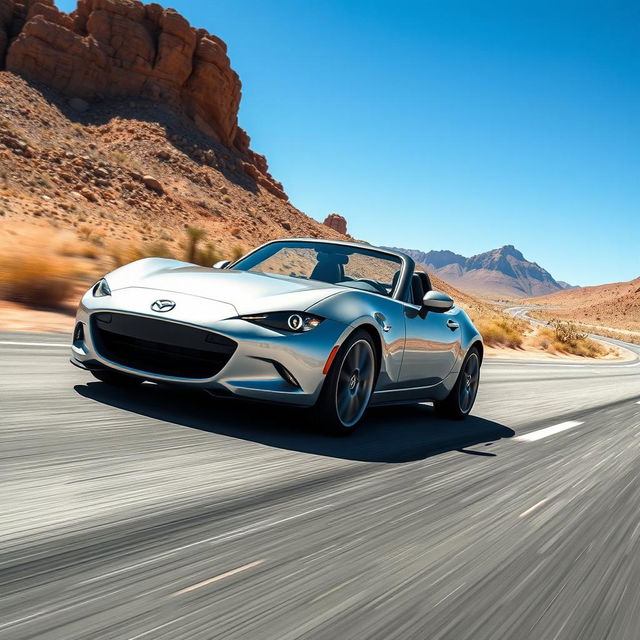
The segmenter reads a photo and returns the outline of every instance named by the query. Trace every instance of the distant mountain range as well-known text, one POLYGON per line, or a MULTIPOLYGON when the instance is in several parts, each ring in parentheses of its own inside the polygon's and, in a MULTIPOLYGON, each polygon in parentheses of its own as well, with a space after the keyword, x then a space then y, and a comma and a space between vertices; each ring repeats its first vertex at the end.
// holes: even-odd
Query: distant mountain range
POLYGON ((522 253, 511 244, 469 258, 448 250, 428 251, 411 250, 396 248, 412 257, 416 263, 425 266, 427 270, 454 286, 477 295, 494 298, 520 298, 544 295, 572 288, 568 283, 555 280, 551 274, 536 263, 526 260, 522 253))

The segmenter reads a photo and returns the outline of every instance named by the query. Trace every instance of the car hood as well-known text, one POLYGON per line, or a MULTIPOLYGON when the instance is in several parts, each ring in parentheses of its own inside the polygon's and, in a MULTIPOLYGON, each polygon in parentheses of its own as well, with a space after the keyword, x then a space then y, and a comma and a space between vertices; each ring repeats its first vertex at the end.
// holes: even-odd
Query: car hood
POLYGON ((174 292, 203 298, 233 305, 239 314, 285 310, 303 310, 332 295, 344 291, 341 287, 321 282, 270 274, 230 270, 217 270, 168 259, 150 258, 132 263, 109 274, 107 279, 113 292, 121 289, 140 288, 158 290, 165 297, 174 292))

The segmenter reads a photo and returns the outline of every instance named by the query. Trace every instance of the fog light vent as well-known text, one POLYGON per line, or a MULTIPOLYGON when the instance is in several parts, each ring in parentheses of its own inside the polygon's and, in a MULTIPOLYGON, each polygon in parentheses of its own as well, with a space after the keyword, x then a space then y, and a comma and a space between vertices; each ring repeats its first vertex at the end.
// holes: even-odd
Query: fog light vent
POLYGON ((84 341, 84 327, 83 323, 79 322, 78 322, 75 327, 73 335, 73 342, 75 343, 84 341))
POLYGON ((293 386, 299 389, 301 388, 298 382, 288 369, 281 364, 277 362, 273 362, 274 366, 281 377, 293 386))

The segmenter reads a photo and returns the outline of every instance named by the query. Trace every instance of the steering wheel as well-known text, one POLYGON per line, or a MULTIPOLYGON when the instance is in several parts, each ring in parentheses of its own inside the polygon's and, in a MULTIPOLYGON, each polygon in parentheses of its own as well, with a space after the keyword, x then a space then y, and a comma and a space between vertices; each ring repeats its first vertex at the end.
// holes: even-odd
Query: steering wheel
POLYGON ((388 293, 387 289, 380 283, 376 281, 370 279, 362 278, 357 278, 356 281, 365 283, 369 285, 378 292, 386 296, 388 293))

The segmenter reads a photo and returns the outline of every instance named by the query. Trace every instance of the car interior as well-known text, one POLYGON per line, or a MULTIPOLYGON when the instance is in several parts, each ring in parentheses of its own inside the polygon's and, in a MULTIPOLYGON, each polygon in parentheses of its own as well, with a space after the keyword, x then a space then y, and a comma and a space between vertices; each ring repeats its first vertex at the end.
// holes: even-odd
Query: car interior
POLYGON ((348 256, 334 253, 321 253, 319 252, 317 256, 317 263, 310 275, 310 279, 331 283, 341 282, 345 280, 344 267, 343 265, 348 263, 348 256))

